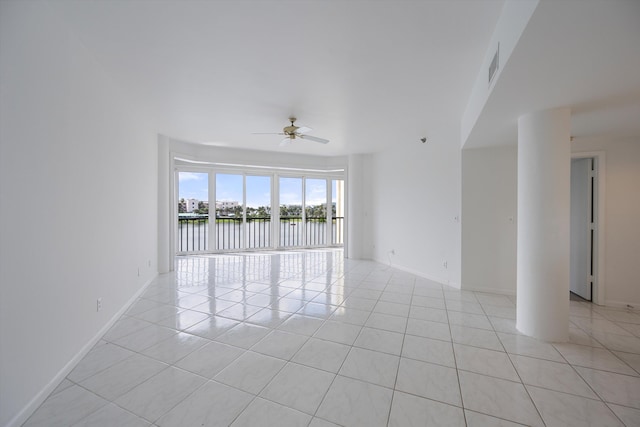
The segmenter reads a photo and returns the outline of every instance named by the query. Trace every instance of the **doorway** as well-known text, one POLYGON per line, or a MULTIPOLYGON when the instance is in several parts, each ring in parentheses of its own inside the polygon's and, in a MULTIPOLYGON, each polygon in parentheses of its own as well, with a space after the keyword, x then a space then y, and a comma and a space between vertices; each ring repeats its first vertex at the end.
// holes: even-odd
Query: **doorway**
POLYGON ((600 169, 604 167, 602 155, 590 153, 573 154, 571 162, 570 194, 570 293, 573 300, 599 303, 603 303, 604 299, 602 285, 602 265, 598 255, 602 239, 603 205, 604 188, 599 179, 600 169))
POLYGON ((593 182, 593 168, 594 162, 593 158, 580 158, 571 160, 571 219, 570 234, 571 238, 570 277, 570 292, 588 301, 592 301, 593 281, 593 261, 594 227, 593 182))

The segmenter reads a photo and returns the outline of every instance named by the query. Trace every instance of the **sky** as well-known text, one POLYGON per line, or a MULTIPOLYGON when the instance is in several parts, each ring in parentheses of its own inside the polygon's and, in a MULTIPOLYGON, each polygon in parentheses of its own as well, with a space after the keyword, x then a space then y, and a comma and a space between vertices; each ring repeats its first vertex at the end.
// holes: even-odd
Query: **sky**
MULTIPOLYGON (((208 202, 208 173, 179 172, 179 199, 195 199, 208 202)), ((270 206, 271 176, 246 176, 247 184, 247 206, 251 207, 270 206)), ((237 201, 242 204, 242 175, 217 173, 216 178, 216 200, 221 201, 237 201)), ((302 201, 302 178, 294 178, 280 177, 280 204, 295 204, 300 205, 302 201)), ((306 178, 306 205, 320 205, 326 201, 326 184, 324 179, 318 179, 306 178)), ((335 202, 335 183, 332 183, 333 202, 335 202)))

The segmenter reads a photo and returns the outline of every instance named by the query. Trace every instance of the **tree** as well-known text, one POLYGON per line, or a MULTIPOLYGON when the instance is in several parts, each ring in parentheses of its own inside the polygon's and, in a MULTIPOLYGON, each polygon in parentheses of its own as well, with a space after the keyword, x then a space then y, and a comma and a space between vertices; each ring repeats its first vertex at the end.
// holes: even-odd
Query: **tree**
POLYGON ((287 216, 292 217, 301 216, 302 212, 302 206, 300 205, 282 205, 281 208, 280 213, 281 211, 281 216, 287 216))
POLYGON ((184 198, 181 198, 178 204, 178 212, 181 213, 186 213, 186 203, 184 198))
POLYGON ((306 215, 307 219, 317 219, 323 221, 326 219, 326 205, 324 204, 318 204, 320 205, 311 206, 307 206, 306 209, 306 215))
POLYGON ((205 202, 201 201, 199 201, 198 206, 196 213, 201 214, 208 214, 208 206, 205 202))

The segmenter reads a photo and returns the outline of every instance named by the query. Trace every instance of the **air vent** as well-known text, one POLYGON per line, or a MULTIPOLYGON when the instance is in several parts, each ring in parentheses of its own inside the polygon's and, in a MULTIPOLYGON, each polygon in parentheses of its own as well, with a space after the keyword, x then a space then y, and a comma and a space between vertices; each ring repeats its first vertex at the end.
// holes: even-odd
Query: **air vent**
POLYGON ((498 43, 498 47, 494 55, 490 65, 489 68, 489 72, 488 74, 489 86, 494 78, 499 67, 499 45, 498 43))

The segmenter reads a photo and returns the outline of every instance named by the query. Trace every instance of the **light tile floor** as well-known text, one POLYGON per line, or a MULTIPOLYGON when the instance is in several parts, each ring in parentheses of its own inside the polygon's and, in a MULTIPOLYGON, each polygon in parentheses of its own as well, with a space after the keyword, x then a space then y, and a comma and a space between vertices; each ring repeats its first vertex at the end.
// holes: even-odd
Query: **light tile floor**
POLYGON ((570 342, 559 344, 543 343, 519 334, 515 328, 515 305, 513 297, 456 290, 374 262, 345 260, 341 249, 187 257, 177 257, 175 273, 159 276, 28 420, 25 426, 330 426, 339 425, 368 426, 510 426, 514 425, 581 426, 640 426, 640 313, 601 307, 571 300, 570 342))

